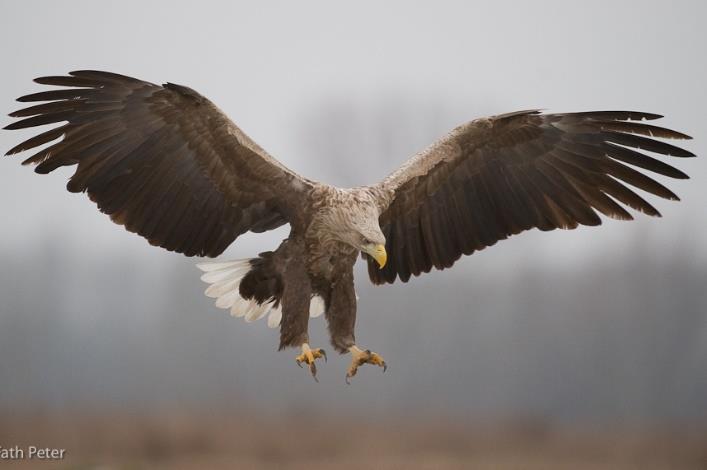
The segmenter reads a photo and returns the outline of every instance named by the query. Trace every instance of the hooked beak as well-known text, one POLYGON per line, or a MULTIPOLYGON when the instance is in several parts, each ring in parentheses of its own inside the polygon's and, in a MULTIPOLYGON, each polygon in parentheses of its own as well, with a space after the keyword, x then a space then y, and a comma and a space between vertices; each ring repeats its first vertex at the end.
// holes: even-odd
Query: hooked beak
POLYGON ((385 265, 387 261, 387 253, 384 245, 380 244, 376 245, 369 245, 365 247, 365 252, 375 259, 379 266, 379 269, 382 269, 385 265))

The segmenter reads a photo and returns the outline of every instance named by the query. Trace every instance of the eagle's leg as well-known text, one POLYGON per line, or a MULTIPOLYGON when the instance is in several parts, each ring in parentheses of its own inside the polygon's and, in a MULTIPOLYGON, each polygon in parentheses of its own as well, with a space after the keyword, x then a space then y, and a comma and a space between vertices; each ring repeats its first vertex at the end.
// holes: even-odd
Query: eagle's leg
POLYGON ((367 349, 362 349, 355 344, 356 297, 354 286, 352 270, 346 270, 341 276, 331 287, 329 295, 325 297, 327 304, 325 312, 331 337, 331 342, 335 350, 343 354, 347 352, 351 354, 352 358, 351 364, 347 371, 346 382, 357 373, 358 367, 364 364, 371 364, 381 366, 385 372, 387 365, 380 355, 367 349))
POLYGON ((282 277, 283 290, 282 297, 282 318, 280 326, 280 350, 289 347, 301 347, 301 354, 294 359, 301 368, 303 363, 307 365, 312 376, 317 380, 316 375, 317 371, 315 360, 321 358, 326 359, 326 354, 323 349, 309 347, 308 324, 312 289, 309 277, 305 267, 306 263, 300 261, 304 258, 302 242, 289 240, 283 243, 283 252, 281 256, 286 259, 286 265, 282 277))
POLYGON ((378 354, 369 350, 364 350, 355 345, 349 347, 349 351, 352 357, 351 365, 347 371, 346 377, 346 381, 348 384, 350 378, 356 375, 359 366, 366 364, 372 364, 383 368, 383 373, 388 369, 385 360, 378 354))
POLYGON ((323 349, 319 348, 315 349, 311 349, 308 343, 304 342, 301 346, 302 353, 295 358, 296 362, 298 366, 302 367, 301 364, 303 363, 307 364, 312 375, 316 382, 318 381, 316 375, 317 371, 316 367, 315 360, 319 358, 324 358, 325 362, 327 361, 326 353, 323 349))

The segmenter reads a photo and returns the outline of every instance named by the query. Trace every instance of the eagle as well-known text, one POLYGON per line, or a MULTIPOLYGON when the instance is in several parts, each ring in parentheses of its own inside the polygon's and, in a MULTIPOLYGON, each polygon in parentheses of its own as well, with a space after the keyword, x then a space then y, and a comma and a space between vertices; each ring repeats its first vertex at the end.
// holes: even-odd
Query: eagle
POLYGON ((366 261, 370 280, 377 285, 405 282, 433 269, 450 268, 459 259, 514 235, 535 228, 543 231, 601 225, 599 214, 624 221, 633 219, 626 207, 656 217, 661 213, 629 186, 666 199, 679 200, 673 192, 636 168, 683 180, 689 176, 655 156, 694 157, 693 153, 658 139, 690 139, 688 135, 648 123, 663 116, 636 111, 604 111, 549 114, 539 110, 526 110, 477 119, 458 126, 376 184, 351 188, 340 188, 303 177, 279 162, 241 131, 216 105, 191 88, 171 83, 160 85, 113 73, 81 69, 65 75, 36 78, 36 83, 58 87, 17 98, 19 102, 37 103, 9 114, 17 119, 4 128, 12 130, 62 123, 9 149, 7 156, 34 149, 36 153, 22 161, 43 175, 63 166, 76 166, 66 188, 73 193, 83 192, 114 222, 147 239, 150 244, 189 256, 217 257, 244 232, 261 233, 288 224, 291 231, 278 247, 249 259, 199 264, 209 296, 216 299, 216 305, 249 322, 267 316, 267 324, 280 330, 279 348, 299 347, 296 363, 305 364, 316 381, 316 361, 327 356, 323 349, 309 346, 308 319, 324 313, 333 349, 352 358, 346 373, 347 383, 364 363, 387 368, 383 356, 355 342, 356 303, 353 268, 360 254, 366 261))

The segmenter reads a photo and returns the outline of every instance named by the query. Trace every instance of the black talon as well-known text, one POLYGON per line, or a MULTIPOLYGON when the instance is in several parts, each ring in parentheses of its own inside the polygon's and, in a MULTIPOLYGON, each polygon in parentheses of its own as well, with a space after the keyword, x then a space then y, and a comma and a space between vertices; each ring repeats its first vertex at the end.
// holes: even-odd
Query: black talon
POLYGON ((328 362, 327 356, 325 350, 321 349, 320 348, 320 352, 323 357, 325 360, 325 362, 328 362))
POLYGON ((383 372, 384 374, 387 370, 387 364, 385 363, 383 363, 383 372))
POLYGON ((318 381, 318 380, 316 376, 317 371, 316 366, 313 361, 309 366, 311 374, 317 383, 318 381))

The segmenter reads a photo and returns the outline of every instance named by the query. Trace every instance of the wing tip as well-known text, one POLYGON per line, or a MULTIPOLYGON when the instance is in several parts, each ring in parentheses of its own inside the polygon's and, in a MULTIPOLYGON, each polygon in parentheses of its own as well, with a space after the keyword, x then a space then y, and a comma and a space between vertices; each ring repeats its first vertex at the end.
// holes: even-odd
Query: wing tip
POLYGON ((24 151, 23 144, 22 142, 21 144, 17 145, 14 147, 8 150, 4 153, 4 156, 11 156, 15 155, 24 151))
POLYGON ((673 155, 667 154, 671 156, 682 158, 693 158, 697 156, 696 154, 688 150, 686 150, 681 148, 680 151, 681 149, 680 155, 673 155))
POLYGON ((48 82, 57 77, 54 76, 40 76, 42 77, 37 77, 31 80, 35 83, 40 84, 53 84, 48 82))
POLYGON ((17 126, 17 124, 22 121, 17 121, 10 123, 3 127, 3 130, 16 130, 20 128, 20 127, 17 126))

